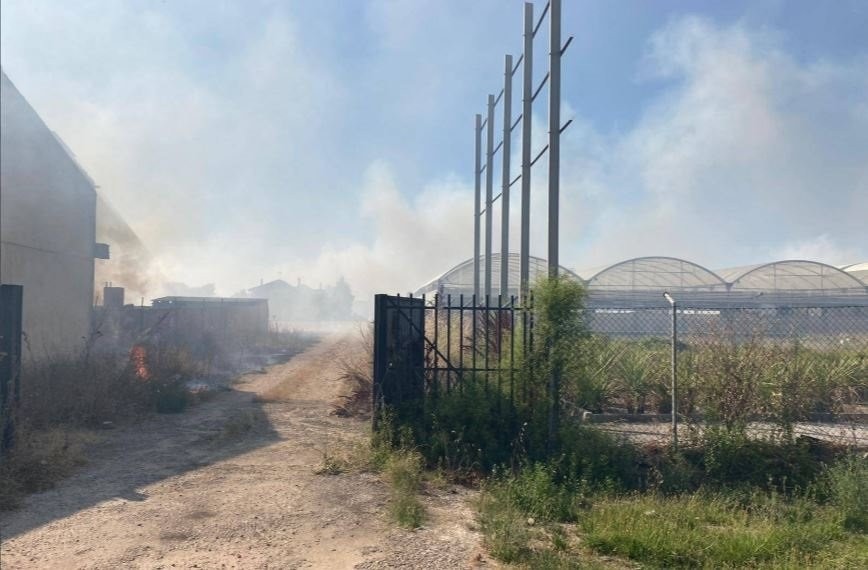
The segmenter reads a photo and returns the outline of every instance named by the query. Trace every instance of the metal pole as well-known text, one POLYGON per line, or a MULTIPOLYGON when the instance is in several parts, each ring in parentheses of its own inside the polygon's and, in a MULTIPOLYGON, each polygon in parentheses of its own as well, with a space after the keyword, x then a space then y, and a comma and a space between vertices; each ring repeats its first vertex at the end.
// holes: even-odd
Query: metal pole
POLYGON ((561 63, 561 0, 550 0, 550 18, 549 89, 549 139, 548 156, 549 160, 548 231, 548 254, 549 274, 553 277, 558 276, 559 262, 559 223, 560 131, 561 63))
POLYGON ((678 451, 678 441, 677 394, 677 303, 673 302, 672 307, 672 336, 671 359, 671 400, 672 438, 673 450, 678 451))
POLYGON ((484 285, 485 289, 484 293, 487 300, 491 294, 492 280, 492 224, 493 148, 494 129, 493 128, 494 118, 495 96, 489 93, 487 106, 486 151, 486 168, 485 173, 486 195, 486 200, 485 219, 486 223, 485 244, 485 272, 484 285))
POLYGON ((677 451, 678 447, 677 418, 677 304, 673 297, 667 292, 664 292, 664 296, 671 306, 671 405, 671 414, 672 446, 674 451, 677 451))
POLYGON ((533 4, 527 1, 524 6, 524 45, 522 62, 523 70, 522 129, 521 192, 521 228, 520 261, 520 285, 521 303, 525 304, 529 289, 529 264, 530 210, 531 156, 532 80, 533 56, 533 4))
POLYGON ((473 294, 477 299, 480 293, 480 248, 481 200, 481 147, 482 125, 482 118, 481 114, 476 114, 475 119, 475 191, 474 214, 474 257, 473 294))
POLYGON ((509 295, 508 287, 509 263, 509 227, 510 205, 510 164, 511 142, 511 112, 513 55, 505 55, 505 61, 503 107, 503 139, 501 152, 502 160, 501 209, 501 258, 500 293, 501 297, 509 295))

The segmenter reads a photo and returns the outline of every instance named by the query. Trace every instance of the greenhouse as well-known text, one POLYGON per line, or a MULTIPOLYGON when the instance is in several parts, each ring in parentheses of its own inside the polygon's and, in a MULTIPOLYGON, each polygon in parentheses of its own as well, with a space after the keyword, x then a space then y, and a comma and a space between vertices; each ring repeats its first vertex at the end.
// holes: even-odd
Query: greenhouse
MULTIPOLYGON (((662 307, 668 305, 662 294, 668 292, 679 301, 698 307, 714 307, 737 306, 751 307, 868 305, 868 285, 859 277, 865 275, 866 263, 837 267, 816 261, 798 260, 785 260, 750 266, 713 270, 691 261, 672 257, 656 256, 630 259, 603 267, 575 272, 562 266, 561 273, 584 283, 588 290, 588 304, 592 307, 662 307)), ((470 297, 473 293, 473 258, 457 265, 417 290, 416 294, 434 294, 470 297)), ((507 296, 519 294, 519 254, 510 254, 507 296)), ((495 298, 499 293, 501 257, 495 253, 492 257, 492 294, 495 298)), ((547 261, 537 257, 530 257, 530 282, 547 272, 547 261)), ((480 272, 484 270, 484 257, 480 263, 480 272)), ((480 283, 485 281, 481 272, 480 283)))

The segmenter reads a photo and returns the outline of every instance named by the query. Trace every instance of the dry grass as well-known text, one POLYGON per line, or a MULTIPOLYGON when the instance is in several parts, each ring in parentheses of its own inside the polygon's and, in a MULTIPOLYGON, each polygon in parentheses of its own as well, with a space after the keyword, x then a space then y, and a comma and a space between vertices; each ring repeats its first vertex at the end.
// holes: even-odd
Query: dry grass
POLYGON ((341 373, 340 379, 343 385, 342 393, 333 405, 333 414, 342 417, 351 417, 370 418, 371 410, 373 380, 372 376, 373 368, 373 336, 370 324, 361 328, 355 342, 351 343, 350 348, 347 352, 338 356, 341 373))
POLYGON ((56 427, 40 430, 35 430, 25 424, 18 424, 15 447, 5 453, 0 464, 0 510, 8 510, 16 508, 25 494, 42 491, 51 488, 56 482, 72 473, 76 468, 85 463, 85 447, 98 439, 92 431, 63 427, 56 427))

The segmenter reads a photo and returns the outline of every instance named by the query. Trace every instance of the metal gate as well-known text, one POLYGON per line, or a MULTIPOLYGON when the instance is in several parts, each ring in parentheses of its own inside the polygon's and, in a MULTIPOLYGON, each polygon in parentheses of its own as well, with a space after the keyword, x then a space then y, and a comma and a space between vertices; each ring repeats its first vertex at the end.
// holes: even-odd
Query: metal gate
POLYGON ((0 285, 0 432, 0 448, 5 449, 11 446, 13 438, 12 409, 20 398, 20 372, 22 329, 22 313, 23 287, 19 285, 5 285, 0 285))
POLYGON ((533 341, 533 316, 529 308, 518 306, 516 297, 478 304, 474 296, 435 295, 432 299, 382 295, 375 295, 373 402, 376 423, 377 412, 387 406, 403 419, 417 417, 424 409, 425 400, 462 387, 465 381, 472 379, 514 402, 516 377, 520 363, 533 341))
POLYGON ((403 414, 419 411, 407 408, 421 408, 425 390, 424 349, 425 305, 422 299, 379 294, 375 296, 373 396, 374 420, 376 426, 380 411, 388 406, 403 414))

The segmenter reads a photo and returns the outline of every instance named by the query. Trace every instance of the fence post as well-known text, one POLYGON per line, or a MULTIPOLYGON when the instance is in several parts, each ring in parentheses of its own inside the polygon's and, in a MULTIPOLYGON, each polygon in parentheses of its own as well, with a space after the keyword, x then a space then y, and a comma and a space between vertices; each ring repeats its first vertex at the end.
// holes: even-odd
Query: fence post
POLYGON ((521 222, 520 255, 520 303, 526 304, 529 291, 530 199, 531 165, 532 92, 533 44, 533 3, 526 2, 524 8, 524 45, 522 61, 523 68, 522 113, 522 148, 521 171, 521 222))
POLYGON ((560 134, 562 129, 560 121, 561 97, 561 0, 550 0, 549 75, 549 134, 548 147, 549 169, 548 192, 548 268, 550 277, 557 277, 559 272, 559 192, 560 170, 560 134))
POLYGON ((678 447, 677 418, 677 304, 674 298, 668 292, 664 292, 664 296, 671 306, 671 415, 672 445, 673 451, 677 451, 678 447))
POLYGON ((492 291, 492 230, 493 186, 493 173, 494 151, 493 141, 494 135, 494 120, 495 96, 489 93, 487 106, 486 135, 485 200, 485 223, 486 227, 485 240, 485 254, 484 265, 485 269, 484 284, 484 293, 487 303, 492 291))

